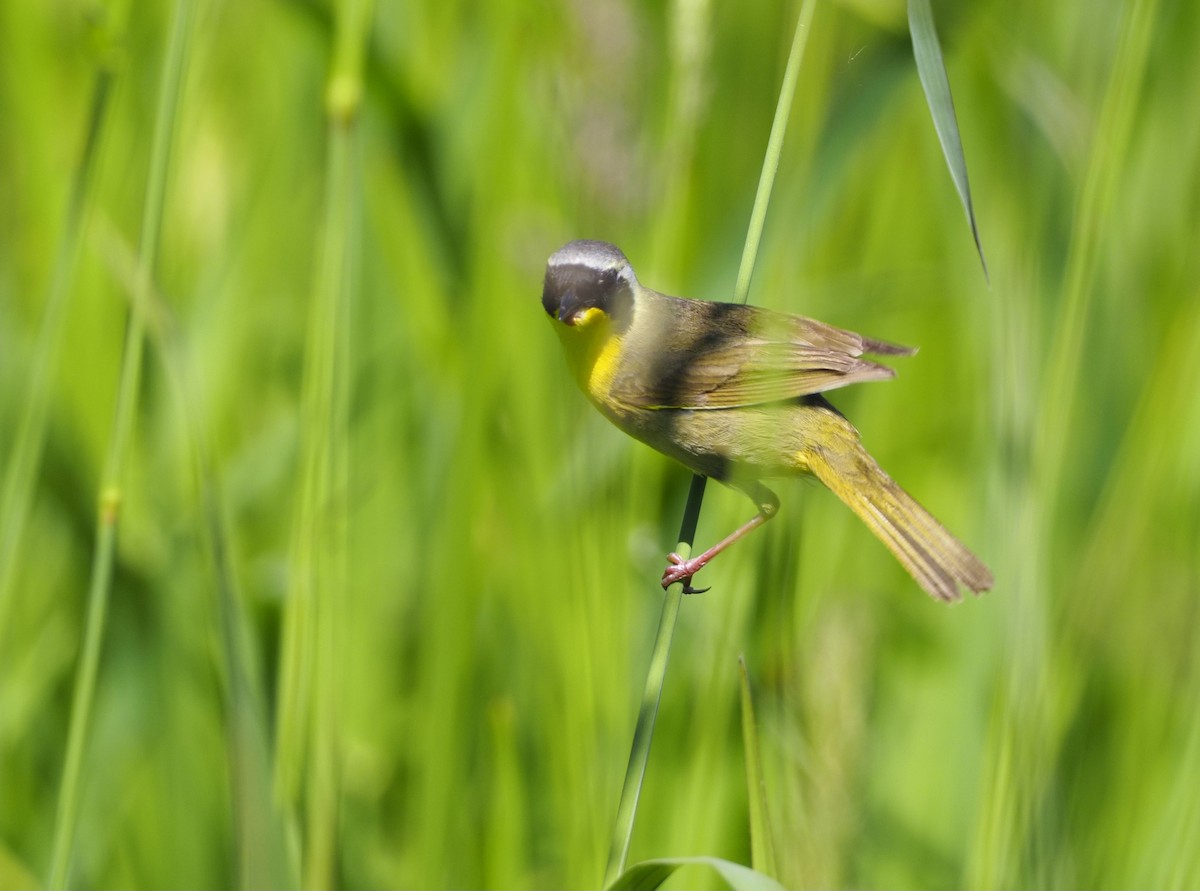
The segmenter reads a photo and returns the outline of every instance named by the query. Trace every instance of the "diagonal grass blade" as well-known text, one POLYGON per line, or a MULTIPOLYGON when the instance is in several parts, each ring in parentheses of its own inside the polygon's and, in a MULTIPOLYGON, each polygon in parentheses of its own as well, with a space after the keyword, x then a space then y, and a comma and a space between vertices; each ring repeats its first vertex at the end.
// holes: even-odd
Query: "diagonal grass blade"
POLYGON ((966 214, 986 279, 988 272, 972 201, 966 164, 949 83, 934 23, 930 0, 909 0, 907 5, 910 30, 918 73, 948 167, 966 214))

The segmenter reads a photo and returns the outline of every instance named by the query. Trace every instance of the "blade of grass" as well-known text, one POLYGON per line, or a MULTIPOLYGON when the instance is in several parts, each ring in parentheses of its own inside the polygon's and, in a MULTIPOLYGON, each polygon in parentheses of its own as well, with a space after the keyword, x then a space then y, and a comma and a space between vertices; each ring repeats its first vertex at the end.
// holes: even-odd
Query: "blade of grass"
POLYGON ((939 42, 937 37, 930 0, 909 0, 907 5, 909 25, 918 73, 943 153, 966 215, 986 279, 988 275, 987 263, 982 246, 972 201, 965 158, 949 83, 939 42))
POLYGON ((520 887, 529 883, 523 879, 521 855, 527 844, 528 810, 521 781, 521 768, 513 703, 509 700, 497 700, 491 704, 488 715, 492 758, 491 795, 488 823, 493 831, 484 855, 487 879, 484 886, 493 888, 520 887))
POLYGON ((1123 174, 1149 54, 1157 5, 1153 0, 1140 0, 1125 7, 1120 37, 1096 130, 1092 135, 1090 158, 1072 223, 1062 297, 1040 393, 1042 397, 1028 426, 1032 443, 1029 471, 1021 474, 1012 515, 1014 568, 1011 582, 1016 608, 1012 613, 1010 671, 999 697, 998 716, 989 734, 988 761, 997 765, 985 782, 980 835, 967 884, 991 886, 1077 884, 1070 858, 1054 857, 1063 780, 1053 766, 1062 757, 1066 724, 1055 696, 1062 696, 1065 679, 1051 686, 1038 682, 1048 673, 1062 679, 1063 648, 1053 633, 1054 627, 1072 627, 1077 605, 1064 599, 1069 591, 1085 591, 1090 604, 1094 593, 1086 584, 1060 588, 1054 538, 1060 524, 1068 436, 1078 438, 1081 431, 1075 408, 1101 253, 1123 174))
POLYGON ((759 248, 793 102, 800 69, 816 4, 814 0, 804 0, 800 9, 766 150, 735 286, 733 300, 738 303, 746 303, 759 248))
POLYGON ((739 864, 713 857, 682 857, 678 858, 661 858, 639 862, 622 874, 613 882, 605 886, 612 891, 651 891, 659 887, 679 869, 686 866, 706 866, 722 878, 735 891, 782 891, 783 886, 767 875, 739 864))
POLYGON ((777 874, 765 782, 760 751, 759 738, 748 671, 744 655, 740 655, 738 661, 739 665, 743 742, 745 753, 750 822, 751 865, 757 872, 772 876, 777 874))
MULTIPOLYGON (((665 595, 663 606, 616 817, 605 882, 608 887, 625 871, 637 808, 646 767, 682 593, 683 585, 672 585, 665 595)), ((800 10, 765 155, 735 288, 735 301, 746 302, 792 104, 810 24, 815 7, 815 0, 804 0, 800 10)), ((690 556, 707 478, 697 475, 692 480, 675 551, 685 559, 690 556)))
POLYGON ((301 777, 305 781, 301 876, 304 887, 327 887, 334 883, 338 796, 337 765, 338 689, 342 674, 339 603, 346 594, 348 537, 345 496, 348 482, 348 436, 349 318, 356 268, 357 230, 361 196, 358 142, 364 44, 372 7, 367 0, 350 0, 337 6, 334 56, 326 97, 328 154, 323 235, 308 333, 302 397, 302 487, 292 535, 290 588, 284 619, 276 765, 276 794, 293 810, 299 802, 301 777))
POLYGON ((254 668, 248 624, 231 557, 230 535, 220 494, 216 463, 203 419, 201 392, 192 362, 167 305, 153 285, 141 294, 135 293, 137 257, 112 226, 101 225, 98 237, 106 260, 127 291, 133 312, 140 313, 174 390, 177 406, 191 451, 192 471, 200 503, 200 539, 214 579, 216 620, 221 660, 218 668, 225 689, 227 751, 239 884, 241 888, 294 887, 296 881, 288 873, 282 826, 272 800, 270 788, 270 758, 262 682, 254 668), (133 305, 135 299, 147 302, 133 305))
POLYGON ((1063 299, 1050 356, 1036 448, 1040 461, 1039 490, 1058 492, 1068 435, 1078 435, 1073 418, 1085 336, 1089 326, 1096 276, 1105 229, 1111 222, 1112 212, 1131 139, 1149 57, 1158 0, 1138 0, 1128 6, 1120 42, 1093 141, 1091 155, 1072 230, 1073 235, 1069 249, 1063 299))
POLYGON ((0 497, 0 654, 7 653, 8 610, 20 554, 20 546, 43 450, 50 394, 68 316, 69 298, 78 263, 82 233, 91 203, 93 183, 115 75, 112 43, 119 28, 110 22, 104 36, 105 42, 93 85, 84 145, 75 174, 37 343, 28 376, 28 390, 14 445, 5 473, 3 493, 0 497))
MULTIPOLYGON (((121 508, 126 458, 138 400, 144 338, 144 320, 139 312, 129 312, 112 431, 108 445, 100 491, 99 511, 82 651, 80 656, 73 695, 67 745, 58 802, 47 886, 62 889, 69 882, 80 796, 80 770, 89 727, 107 607, 110 596, 116 537, 121 508)), ((156 268, 169 157, 176 124, 178 100, 186 66, 194 12, 191 0, 176 0, 157 108, 143 212, 135 292, 142 302, 152 286, 156 268)))
MULTIPOLYGON (((639 799, 643 782, 674 631, 683 594, 681 585, 672 585, 665 595, 633 739, 630 757, 620 797, 604 885, 610 887, 625 871, 639 799)), ((696 475, 692 480, 676 551, 685 559, 690 555, 694 540, 700 505, 706 484, 706 477, 696 475)))

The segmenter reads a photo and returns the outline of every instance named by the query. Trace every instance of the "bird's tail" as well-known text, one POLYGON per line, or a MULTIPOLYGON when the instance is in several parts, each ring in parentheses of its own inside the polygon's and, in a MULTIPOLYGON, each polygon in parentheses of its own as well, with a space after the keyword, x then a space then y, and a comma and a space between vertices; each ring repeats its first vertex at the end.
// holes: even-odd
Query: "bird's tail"
POLYGON ((924 589, 935 598, 948 602, 960 600, 960 584, 976 593, 991 589, 993 578, 988 568, 914 499, 889 477, 858 441, 857 435, 848 424, 844 436, 839 436, 832 448, 821 446, 806 448, 801 457, 810 471, 860 517, 924 589))

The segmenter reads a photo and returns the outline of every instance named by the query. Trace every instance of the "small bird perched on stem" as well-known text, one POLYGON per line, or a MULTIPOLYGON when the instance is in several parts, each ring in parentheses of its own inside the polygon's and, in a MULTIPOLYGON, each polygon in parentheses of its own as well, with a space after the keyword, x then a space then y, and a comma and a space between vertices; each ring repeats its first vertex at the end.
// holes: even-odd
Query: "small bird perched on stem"
POLYGON ((662 577, 663 588, 680 581, 691 594, 691 577, 721 551, 775 515, 780 501, 761 479, 814 475, 865 522, 931 596, 946 602, 961 599, 960 585, 978 594, 994 584, 988 568, 883 471, 862 445, 856 428, 820 394, 855 382, 890 379, 895 372, 863 355, 908 356, 916 350, 861 336, 811 319, 750 306, 671 297, 642 286, 622 251, 601 241, 572 241, 549 257, 541 300, 563 343, 571 370, 590 401, 618 428, 695 471, 742 491, 757 504, 758 514, 714 546, 687 561, 672 553, 662 577))

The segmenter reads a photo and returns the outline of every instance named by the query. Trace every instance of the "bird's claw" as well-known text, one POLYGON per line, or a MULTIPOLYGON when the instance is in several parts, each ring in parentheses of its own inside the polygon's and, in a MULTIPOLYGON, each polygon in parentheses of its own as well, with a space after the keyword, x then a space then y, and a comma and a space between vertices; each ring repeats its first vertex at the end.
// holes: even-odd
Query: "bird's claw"
POLYGON ((667 589, 671 584, 682 582, 682 590, 685 595, 700 594, 707 592, 711 588, 697 589, 692 587, 690 583, 692 576, 704 565, 693 560, 684 560, 678 553, 672 553, 667 556, 670 564, 664 572, 661 580, 662 588, 667 589))

